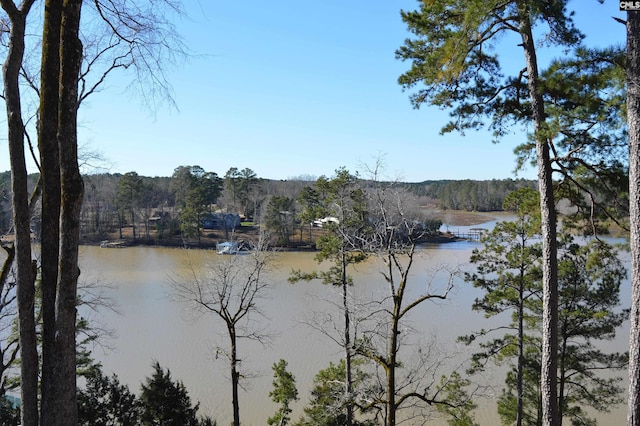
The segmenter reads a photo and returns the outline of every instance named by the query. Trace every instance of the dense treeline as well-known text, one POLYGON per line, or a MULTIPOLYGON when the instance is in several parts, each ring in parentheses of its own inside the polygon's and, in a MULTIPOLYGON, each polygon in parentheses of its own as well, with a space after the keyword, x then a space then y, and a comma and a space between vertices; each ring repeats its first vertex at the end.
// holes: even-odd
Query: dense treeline
MULTIPOLYGON (((137 238, 148 238, 152 230, 159 231, 158 238, 182 232, 191 237, 197 237, 198 231, 189 229, 181 220, 202 221, 202 216, 215 210, 237 214, 256 223, 269 223, 279 227, 282 221, 278 212, 293 210, 304 188, 313 185, 314 181, 311 177, 293 178, 289 180, 270 180, 257 177, 251 169, 232 168, 221 178, 214 172, 207 172, 197 166, 179 166, 171 177, 152 177, 140 176, 133 172, 123 174, 107 173, 85 175, 85 196, 81 214, 83 237, 99 238, 125 227, 133 227, 137 238), (197 199, 196 193, 200 190, 193 186, 199 175, 209 186, 209 194, 201 194, 206 199, 197 199), (198 212, 197 205, 203 210, 198 212)), ((522 179, 482 180, 446 180, 406 183, 407 197, 413 197, 418 205, 444 209, 479 211, 500 211, 506 194, 520 188, 535 188, 535 181, 522 179)), ((11 233, 10 172, 0 173, 0 233, 11 233)), ((29 175, 30 191, 37 185, 38 175, 29 175)), ((31 225, 35 232, 39 231, 39 220, 37 216, 31 225)), ((288 239, 292 233, 288 231, 281 235, 282 240, 288 239)))
MULTIPOLYGON (((80 390, 78 396, 78 424, 83 426, 108 425, 178 424, 188 426, 216 426, 216 422, 207 416, 199 416, 199 403, 193 404, 185 385, 179 380, 174 380, 170 372, 155 361, 152 366, 154 372, 140 385, 140 395, 135 395, 126 384, 122 384, 116 374, 109 376, 105 375, 100 364, 92 363, 83 374, 86 383, 85 388, 80 390)), ((20 426, 20 409, 9 400, 3 399, 0 403, 0 423, 5 426, 20 426)))
POLYGON ((445 209, 475 211, 502 211, 502 204, 507 194, 521 188, 536 188, 536 181, 521 179, 497 179, 480 181, 468 180, 445 180, 408 184, 410 191, 420 196, 424 196, 437 200, 439 208, 445 209))

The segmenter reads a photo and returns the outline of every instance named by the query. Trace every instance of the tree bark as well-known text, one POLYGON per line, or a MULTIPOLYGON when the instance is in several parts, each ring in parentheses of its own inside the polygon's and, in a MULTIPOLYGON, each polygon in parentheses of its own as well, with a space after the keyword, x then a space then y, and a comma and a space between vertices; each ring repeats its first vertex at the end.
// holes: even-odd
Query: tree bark
POLYGON ((392 290, 393 303, 393 313, 391 319, 391 333, 389 337, 388 360, 387 385, 387 401, 388 409, 387 426, 396 426, 396 416, 398 408, 396 404, 396 373, 397 357, 399 349, 398 347, 399 329, 399 324, 401 316, 402 303, 405 281, 403 277, 402 282, 396 295, 392 290))
POLYGON ((2 248, 6 251, 6 257, 0 270, 0 294, 2 294, 7 283, 13 264, 15 257, 15 247, 12 245, 6 245, 2 244, 2 248))
POLYGON ((536 143, 536 151, 538 171, 538 189, 540 193, 540 201, 542 225, 542 234, 543 294, 543 303, 541 383, 543 426, 556 426, 560 424, 558 415, 557 396, 557 337, 558 309, 557 270, 557 239, 556 218, 549 144, 548 138, 544 133, 545 116, 544 105, 540 91, 536 52, 531 26, 529 9, 526 1, 517 1, 518 14, 520 21, 520 31, 526 62, 528 89, 530 94, 536 143))
POLYGON ((43 324, 42 347, 41 420, 42 424, 54 424, 53 417, 56 411, 53 405, 57 382, 54 369, 56 322, 55 314, 56 294, 58 276, 60 216, 60 172, 59 149, 57 135, 58 130, 59 82, 60 66, 59 62, 62 3, 54 0, 46 0, 44 13, 40 100, 40 117, 38 131, 38 142, 40 155, 42 195, 41 263, 42 319, 43 324))
POLYGON ((19 80, 19 74, 23 59, 25 47, 25 37, 26 17, 33 2, 27 0, 19 10, 12 1, 2 0, 1 4, 8 16, 11 24, 9 48, 3 68, 4 91, 6 102, 9 153, 11 167, 13 218, 15 237, 19 339, 21 351, 21 417, 23 426, 38 426, 38 360, 34 314, 35 272, 32 260, 30 234, 30 220, 24 142, 24 129, 21 111, 19 80))
POLYGON ((628 11, 627 19, 627 111, 629 142, 629 179, 630 201, 630 234, 631 256, 631 284, 632 288, 630 322, 629 369, 629 381, 627 425, 632 426, 640 426, 640 11, 628 11))
MULTIPOLYGON (((524 381, 523 374, 525 358, 524 353, 524 327, 525 279, 524 269, 521 266, 520 271, 518 294, 518 350, 517 373, 517 401, 516 426, 522 426, 523 422, 523 383, 524 381)), ((524 254, 526 247, 526 242, 523 237, 521 248, 521 259, 525 260, 524 254)))
POLYGON ((61 193, 59 278, 56 297, 56 363, 57 383, 55 425, 77 425, 76 374, 76 323, 77 283, 79 274, 78 255, 80 232, 80 216, 84 187, 78 164, 77 149, 78 76, 82 57, 82 46, 79 36, 80 17, 82 0, 65 0, 63 4, 63 12, 61 24, 59 113, 58 136, 60 159, 61 193))
POLYGON ((231 358, 230 362, 231 366, 232 394, 233 422, 233 426, 240 426, 239 401, 239 392, 238 394, 240 374, 238 370, 237 347, 237 340, 235 332, 235 326, 227 323, 231 346, 231 358))
POLYGON ((342 259, 341 264, 341 280, 343 305, 344 325, 344 331, 345 367, 345 404, 346 411, 345 426, 351 426, 353 423, 354 410, 353 409, 353 375, 352 371, 353 365, 353 353, 351 341, 351 325, 350 310, 348 300, 349 297, 348 288, 349 283, 347 273, 347 269, 346 248, 343 246, 341 255, 342 259))

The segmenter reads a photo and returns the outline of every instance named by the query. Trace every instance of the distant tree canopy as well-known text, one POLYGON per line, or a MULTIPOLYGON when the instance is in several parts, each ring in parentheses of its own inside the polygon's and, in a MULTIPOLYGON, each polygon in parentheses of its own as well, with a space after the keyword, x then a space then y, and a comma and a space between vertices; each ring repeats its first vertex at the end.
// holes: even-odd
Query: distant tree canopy
POLYGON ((296 221, 295 200, 287 197, 279 196, 273 196, 267 205, 264 221, 265 225, 269 229, 275 232, 280 243, 289 244, 290 236, 294 233, 296 226, 296 221))
MULTIPOLYGON (((178 166, 171 177, 144 177, 133 171, 123 174, 91 174, 84 176, 86 188, 81 217, 83 235, 99 236, 125 226, 140 228, 136 235, 140 237, 149 237, 150 229, 162 229, 160 234, 181 233, 190 238, 197 238, 201 231, 196 225, 213 207, 230 213, 242 204, 247 211, 253 213, 255 223, 263 222, 273 227, 280 240, 287 241, 291 233, 295 232, 294 213, 290 218, 282 216, 287 211, 300 213, 302 199, 308 204, 309 190, 314 187, 315 181, 288 181, 260 179, 249 169, 235 169, 227 172, 224 178, 199 166, 178 166), (282 206, 283 200, 289 200, 289 206, 282 206)), ((521 179, 483 180, 445 180, 403 184, 408 195, 416 199, 415 205, 425 206, 429 205, 442 209, 477 211, 500 211, 506 194, 520 188, 536 188, 535 181, 521 179)), ((11 231, 10 172, 2 172, 0 176, 0 235, 11 231)), ((39 221, 37 211, 32 226, 34 231, 38 231, 39 221)), ((302 227, 319 217, 310 217, 303 220, 302 227)), ((32 187, 37 180, 37 175, 29 175, 32 187)), ((363 188, 368 186, 363 180, 363 188)))
POLYGON ((428 197, 437 201, 438 206, 443 209, 475 211, 501 211, 503 202, 507 194, 521 188, 536 188, 537 183, 531 180, 519 179, 515 180, 511 179, 497 180, 446 180, 407 184, 410 191, 419 196, 428 197))

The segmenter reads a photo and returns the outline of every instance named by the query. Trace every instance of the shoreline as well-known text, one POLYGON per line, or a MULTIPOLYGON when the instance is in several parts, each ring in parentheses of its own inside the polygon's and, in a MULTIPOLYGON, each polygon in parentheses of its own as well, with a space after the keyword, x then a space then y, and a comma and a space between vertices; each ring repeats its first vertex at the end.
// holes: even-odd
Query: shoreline
MULTIPOLYGON (((123 237, 115 239, 83 238, 80 244, 82 246, 90 246, 104 248, 150 247, 200 249, 204 250, 217 248, 217 244, 224 242, 226 240, 213 240, 207 237, 207 241, 202 240, 199 242, 181 241, 177 238, 168 239, 161 243, 151 237, 135 238, 137 239, 123 237)), ((464 238, 460 238, 450 233, 441 233, 437 236, 432 236, 420 241, 418 244, 442 244, 467 240, 464 238)), ((300 252, 317 251, 315 244, 306 242, 287 246, 272 246, 279 251, 293 252, 297 251, 300 252)), ((237 238, 236 241, 255 241, 257 234, 252 238, 248 235, 246 236, 250 238, 237 238)))
MULTIPOLYGON (((122 229, 96 236, 81 236, 80 241, 80 246, 98 246, 106 248, 145 247, 205 249, 216 249, 217 244, 227 241, 245 241, 251 244, 258 240, 259 226, 242 226, 232 233, 219 230, 207 229, 203 230, 200 240, 188 241, 177 235, 158 237, 158 231, 150 231, 146 236, 133 238, 133 227, 126 227, 122 229)), ((495 220, 502 212, 475 212, 451 210, 428 209, 429 216, 437 217, 449 228, 473 226, 495 220)), ((291 238, 291 244, 287 246, 275 246, 279 251, 316 251, 315 240, 322 231, 321 228, 314 228, 309 233, 305 230, 302 236, 299 232, 291 238)), ((466 240, 466 238, 459 238, 449 231, 445 232, 441 231, 439 235, 426 238, 418 244, 441 244, 466 240)), ((1 239, 2 244, 12 242, 12 235, 4 235, 1 239)), ((137 233, 144 234, 145 230, 141 227, 136 229, 137 233)))

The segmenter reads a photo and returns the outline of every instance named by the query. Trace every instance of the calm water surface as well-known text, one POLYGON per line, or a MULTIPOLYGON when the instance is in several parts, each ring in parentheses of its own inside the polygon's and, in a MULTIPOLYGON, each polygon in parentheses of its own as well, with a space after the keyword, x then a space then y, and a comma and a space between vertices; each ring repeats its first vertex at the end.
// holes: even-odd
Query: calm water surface
MULTIPOLYGON (((136 392, 142 380, 151 373, 151 364, 155 360, 171 370, 173 377, 183 381, 194 400, 201 401, 201 413, 208 413, 222 424, 227 424, 230 419, 230 385, 227 379, 227 360, 222 357, 216 359, 214 345, 226 343, 221 323, 214 318, 199 315, 189 306, 172 301, 170 278, 185 272, 187 256, 197 267, 203 267, 208 258, 219 256, 210 251, 202 251, 156 248, 103 249, 83 246, 81 262, 84 279, 111 286, 103 292, 112 299, 117 313, 103 310, 91 317, 116 333, 109 350, 95 348, 95 355, 103 364, 107 372, 114 372, 136 392)), ((298 418, 315 374, 328 366, 329 361, 338 361, 341 357, 340 348, 328 338, 312 330, 306 323, 314 311, 331 309, 326 300, 336 296, 333 289, 317 282, 289 284, 287 279, 292 269, 310 271, 318 268, 311 253, 278 253, 277 266, 269 278, 271 287, 263 306, 269 329, 275 334, 270 348, 244 342, 240 346, 243 373, 257 375, 246 384, 250 387, 241 396, 241 415, 244 424, 263 425, 276 408, 268 396, 272 379, 271 365, 283 357, 289 364, 289 369, 296 377, 301 399, 292 418, 298 418)), ((413 325, 429 335, 436 335, 445 341, 464 332, 469 318, 475 316, 468 309, 472 299, 459 290, 454 301, 436 304, 425 304, 413 317, 413 325)), ((416 274, 430 263, 454 262, 463 263, 468 259, 470 245, 466 242, 446 249, 426 249, 415 268, 416 274)), ((355 281, 354 292, 363 292, 357 297, 366 297, 385 289, 372 261, 353 273, 355 281)), ((426 276, 415 276, 416 285, 424 287, 426 276)))
MULTIPOLYGON (((103 292, 112 299, 117 313, 106 310, 90 314, 92 318, 114 332, 114 338, 108 342, 111 348, 94 348, 94 355, 103 364, 105 372, 113 372, 136 393, 143 379, 151 374, 151 364, 156 360, 170 369, 173 377, 183 381, 193 400, 200 402, 200 414, 209 414, 222 426, 231 422, 230 384, 227 378, 228 363, 224 357, 215 358, 215 344, 226 345, 222 324, 213 317, 201 316, 185 305, 172 300, 170 278, 185 272, 187 258, 197 268, 204 268, 208 259, 217 257, 214 252, 176 249, 138 247, 119 249, 102 249, 95 247, 82 247, 81 263, 84 280, 111 286, 103 292)), ((292 419, 298 419, 308 399, 313 377, 320 370, 341 358, 340 347, 305 324, 313 313, 331 309, 325 300, 332 297, 334 291, 318 282, 290 284, 286 281, 292 269, 307 271, 318 269, 311 253, 281 253, 269 278, 271 286, 263 305, 267 325, 274 334, 272 345, 268 348, 244 342, 239 345, 243 374, 252 375, 240 397, 241 418, 244 425, 264 425, 277 408, 267 395, 271 388, 273 363, 284 357, 289 364, 289 370, 295 375, 301 400, 294 408, 292 419)), ((459 280, 450 301, 424 304, 410 318, 411 324, 425 340, 437 339, 443 354, 458 351, 464 358, 466 349, 455 345, 455 337, 486 326, 481 315, 470 311, 471 302, 479 293, 459 280)), ((476 243, 459 242, 423 248, 413 270, 412 286, 417 293, 430 279, 430 271, 440 265, 465 266, 476 243)), ((355 282, 354 291, 360 297, 371 297, 385 290, 374 260, 353 272, 355 282)), ((493 425, 499 422, 490 400, 482 401, 477 420, 483 425, 493 425)), ((600 419, 602 424, 623 424, 625 411, 621 408, 600 419)), ((622 350, 626 345, 628 331, 625 327, 616 343, 622 350)), ((629 287, 625 283, 622 296, 628 301, 629 287)), ((443 276, 435 277, 434 286, 442 285, 443 276)), ((434 419, 434 424, 445 424, 434 419)))

